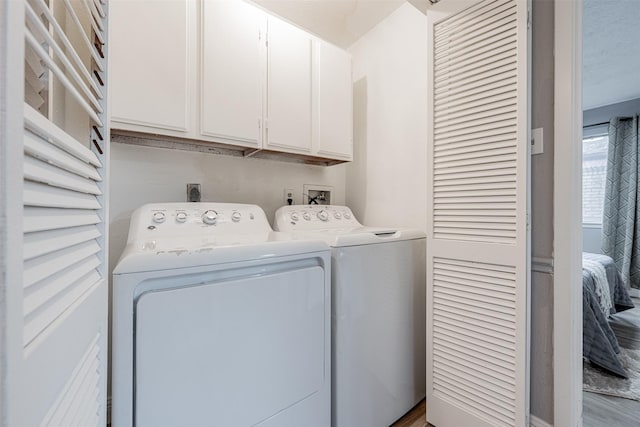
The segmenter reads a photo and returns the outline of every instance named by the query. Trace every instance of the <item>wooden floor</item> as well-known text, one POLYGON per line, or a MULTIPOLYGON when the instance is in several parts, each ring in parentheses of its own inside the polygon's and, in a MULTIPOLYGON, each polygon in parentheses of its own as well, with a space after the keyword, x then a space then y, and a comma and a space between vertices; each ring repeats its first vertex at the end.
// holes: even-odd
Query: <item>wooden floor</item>
POLYGON ((431 425, 426 422, 426 405, 424 399, 419 403, 409 412, 399 420, 390 427, 426 427, 431 425))
MULTIPOLYGON (((583 392, 583 427, 635 427, 640 425, 640 402, 628 399, 588 392, 583 392)), ((640 349, 640 299, 633 298, 636 308, 612 316, 611 325, 621 346, 627 348, 640 349)))

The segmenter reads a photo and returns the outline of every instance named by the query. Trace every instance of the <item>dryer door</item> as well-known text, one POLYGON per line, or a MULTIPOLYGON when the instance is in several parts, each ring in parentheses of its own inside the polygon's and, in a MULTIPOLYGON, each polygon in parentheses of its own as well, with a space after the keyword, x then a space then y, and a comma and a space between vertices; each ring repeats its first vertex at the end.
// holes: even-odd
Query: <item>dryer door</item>
MULTIPOLYGON (((325 364, 329 348, 329 332, 325 325, 329 301, 324 269, 317 265, 287 270, 229 278, 226 272, 195 277, 191 285, 146 292, 138 298, 135 310, 135 426, 214 426, 295 425, 315 421, 299 418, 301 408, 313 401, 312 396, 329 385, 329 371, 325 364)), ((329 415, 329 405, 325 404, 326 417, 318 416, 319 426, 329 415)))

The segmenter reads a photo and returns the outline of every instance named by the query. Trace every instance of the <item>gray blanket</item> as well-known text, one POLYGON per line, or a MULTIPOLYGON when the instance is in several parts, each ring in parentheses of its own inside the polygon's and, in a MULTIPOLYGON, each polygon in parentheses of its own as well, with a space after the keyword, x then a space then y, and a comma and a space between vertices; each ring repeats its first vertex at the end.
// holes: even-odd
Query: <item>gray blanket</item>
POLYGON ((609 313, 603 313, 598 302, 595 286, 594 274, 587 268, 583 268, 583 357, 590 362, 622 377, 627 378, 627 373, 622 365, 618 355, 620 351, 618 342, 608 322, 608 317, 612 314, 635 307, 634 306, 627 289, 611 258, 599 254, 583 253, 583 258, 597 261, 602 264, 605 268, 612 301, 614 306, 609 313))

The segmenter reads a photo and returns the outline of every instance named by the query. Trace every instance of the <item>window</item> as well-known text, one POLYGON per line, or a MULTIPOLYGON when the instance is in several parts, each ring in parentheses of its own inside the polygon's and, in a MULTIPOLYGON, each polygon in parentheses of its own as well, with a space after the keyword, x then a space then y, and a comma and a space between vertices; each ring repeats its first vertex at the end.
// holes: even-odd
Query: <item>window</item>
POLYGON ((582 188, 583 224, 590 224, 601 225, 602 221, 606 178, 606 173, 608 146, 608 135, 600 133, 595 135, 585 136, 583 140, 583 184, 582 188))

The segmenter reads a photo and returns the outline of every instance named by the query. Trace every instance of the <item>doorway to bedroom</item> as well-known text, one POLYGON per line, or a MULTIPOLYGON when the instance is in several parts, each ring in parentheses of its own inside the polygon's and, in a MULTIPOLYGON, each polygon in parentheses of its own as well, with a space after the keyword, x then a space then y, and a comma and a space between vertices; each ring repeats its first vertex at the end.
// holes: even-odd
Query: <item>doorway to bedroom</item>
POLYGON ((636 71, 640 68, 640 29, 637 25, 640 13, 634 0, 583 0, 583 139, 582 152, 583 328, 583 426, 634 426, 640 418, 640 150, 638 146, 638 115, 640 111, 640 79, 636 71))

